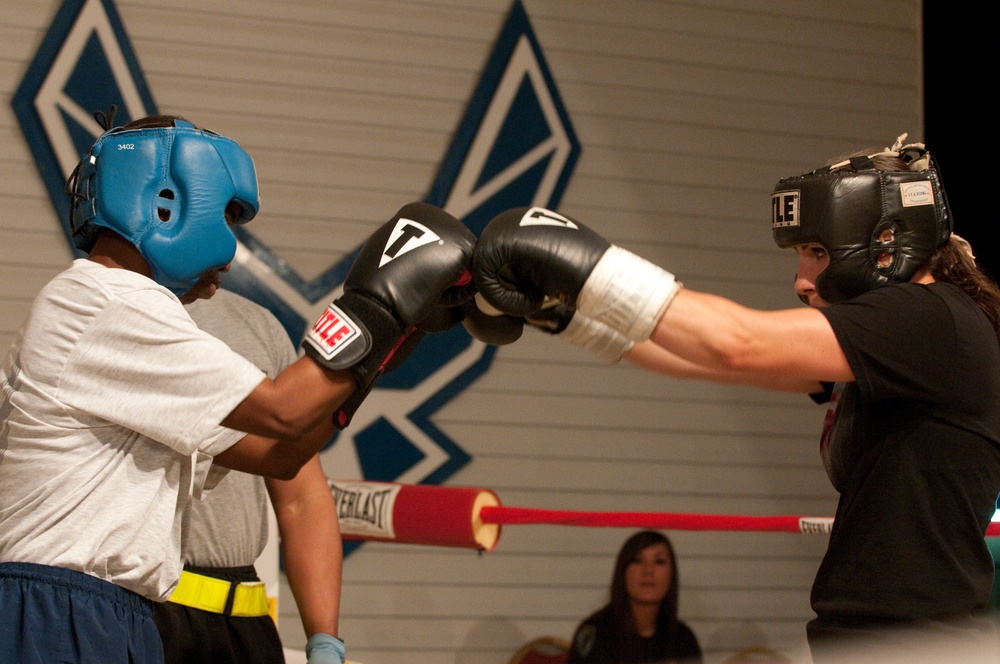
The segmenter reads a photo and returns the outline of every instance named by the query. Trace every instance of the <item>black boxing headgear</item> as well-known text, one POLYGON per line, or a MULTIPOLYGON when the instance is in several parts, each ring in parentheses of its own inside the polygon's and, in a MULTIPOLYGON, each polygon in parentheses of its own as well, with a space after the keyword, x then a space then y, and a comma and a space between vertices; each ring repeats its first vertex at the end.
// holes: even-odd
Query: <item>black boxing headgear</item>
POLYGON ((901 158, 910 168, 902 170, 878 170, 872 160, 876 155, 857 157, 801 175, 782 179, 776 184, 772 198, 772 231, 775 242, 781 248, 810 243, 821 244, 829 256, 829 264, 816 279, 816 291, 828 303, 841 302, 883 285, 909 281, 936 249, 948 241, 952 230, 952 220, 937 166, 922 144, 900 145, 905 133, 893 148, 880 154, 901 158), (849 166, 854 170, 837 170, 849 166))

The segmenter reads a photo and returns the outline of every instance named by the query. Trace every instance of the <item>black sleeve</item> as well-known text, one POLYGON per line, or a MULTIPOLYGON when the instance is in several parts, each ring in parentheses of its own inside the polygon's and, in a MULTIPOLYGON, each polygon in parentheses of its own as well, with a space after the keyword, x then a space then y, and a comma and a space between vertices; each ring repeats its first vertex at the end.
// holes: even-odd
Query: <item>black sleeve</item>
POLYGON ((616 655, 606 632, 600 629, 596 623, 588 619, 577 628, 572 641, 568 658, 566 664, 615 664, 616 655))
POLYGON ((682 622, 678 622, 677 628, 675 649, 674 650, 676 661, 680 664, 703 664, 703 655, 698 641, 694 633, 689 626, 682 622))
POLYGON ((831 398, 834 386, 834 383, 830 382, 821 382, 822 391, 809 394, 809 397, 817 404, 828 404, 831 398))
POLYGON ((941 289, 933 290, 922 285, 906 283, 880 287, 848 301, 819 309, 829 322, 850 365, 864 400, 896 398, 909 399, 926 399, 929 391, 940 386, 933 379, 953 372, 952 362, 959 353, 956 343, 955 318, 945 302, 937 294, 941 289))

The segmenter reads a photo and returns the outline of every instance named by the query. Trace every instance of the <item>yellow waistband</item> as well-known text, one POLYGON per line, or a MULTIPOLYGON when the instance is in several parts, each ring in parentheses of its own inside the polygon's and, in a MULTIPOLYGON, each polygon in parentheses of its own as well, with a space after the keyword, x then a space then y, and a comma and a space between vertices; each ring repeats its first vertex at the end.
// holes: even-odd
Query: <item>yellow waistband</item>
POLYGON ((251 582, 235 583, 183 570, 177 587, 167 601, 206 611, 240 617, 258 617, 270 614, 270 606, 264 582, 259 581, 251 582), (227 608, 232 593, 231 607, 227 608))

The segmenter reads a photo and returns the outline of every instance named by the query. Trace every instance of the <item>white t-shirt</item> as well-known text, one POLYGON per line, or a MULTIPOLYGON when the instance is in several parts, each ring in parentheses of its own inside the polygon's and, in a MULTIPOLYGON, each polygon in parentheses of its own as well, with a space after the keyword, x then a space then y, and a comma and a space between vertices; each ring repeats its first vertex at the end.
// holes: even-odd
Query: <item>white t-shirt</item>
POLYGON ((197 328, 175 295, 142 275, 80 259, 41 290, 0 372, 0 561, 28 562, 74 569, 116 584, 154 600, 166 599, 179 580, 182 520, 189 502, 204 489, 212 458, 244 436, 219 424, 264 378, 264 374, 217 339, 197 328))

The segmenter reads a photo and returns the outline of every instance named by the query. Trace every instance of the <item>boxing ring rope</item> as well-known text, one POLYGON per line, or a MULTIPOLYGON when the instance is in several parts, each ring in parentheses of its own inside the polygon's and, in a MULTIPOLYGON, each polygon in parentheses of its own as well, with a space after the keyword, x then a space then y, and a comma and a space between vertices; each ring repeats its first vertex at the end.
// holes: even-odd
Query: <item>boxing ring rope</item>
POLYGON ((592 512, 510 507, 483 507, 480 516, 484 523, 503 525, 543 524, 594 527, 631 527, 677 530, 714 531, 719 530, 789 532, 813 534, 829 534, 834 519, 821 517, 719 515, 678 513, 622 512, 592 512))
MULTIPOLYGON (((808 534, 830 534, 833 523, 833 517, 723 515, 680 513, 574 511, 502 506, 498 495, 490 489, 331 480, 330 484, 337 506, 342 536, 347 540, 368 540, 458 547, 492 551, 498 543, 502 525, 557 525, 587 527, 627 527, 671 530, 777 532, 808 534)), ((989 523, 986 537, 1000 536, 1000 523, 989 523)))

